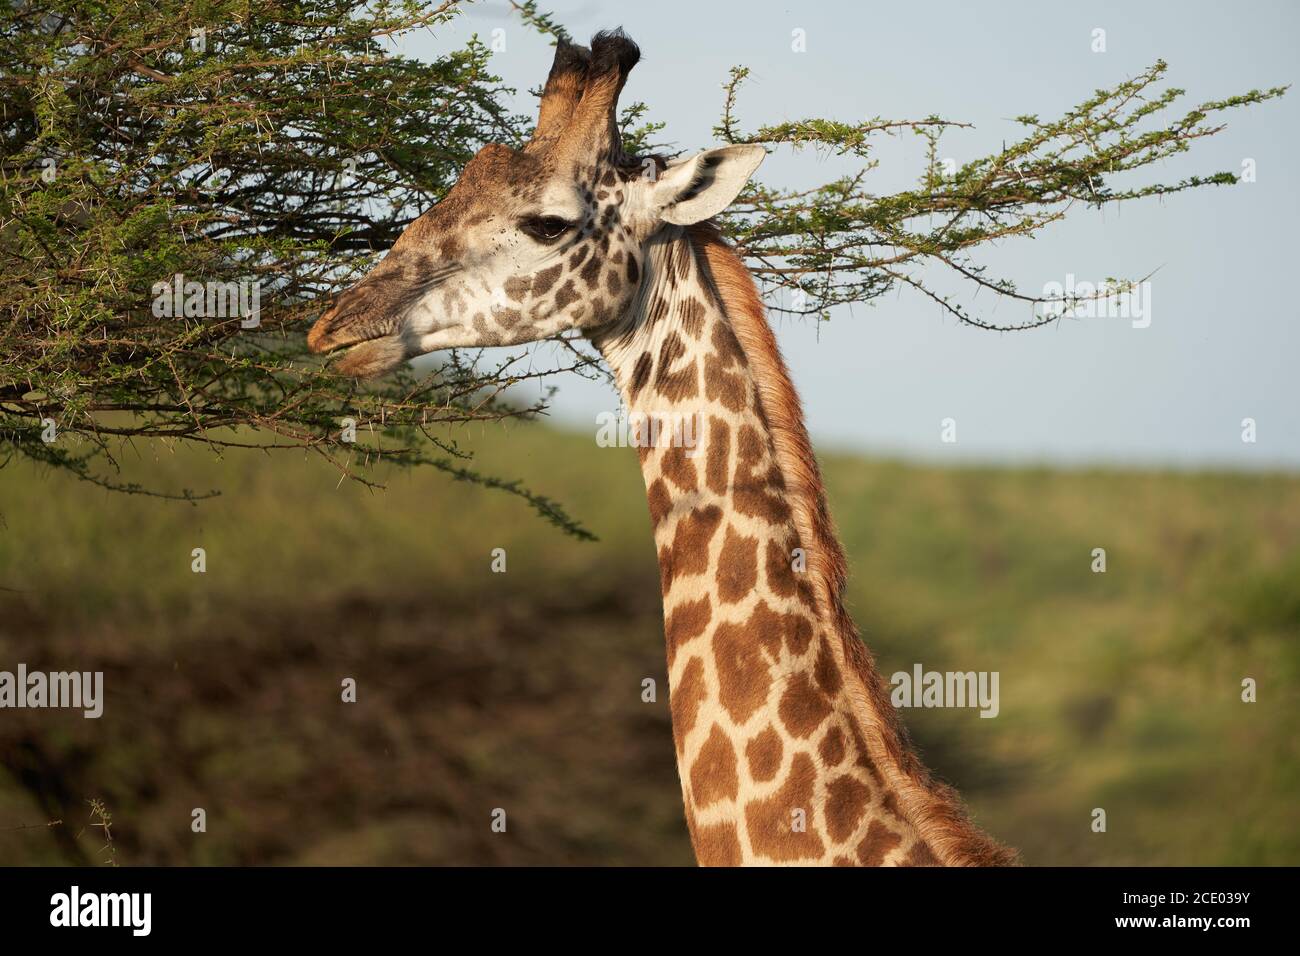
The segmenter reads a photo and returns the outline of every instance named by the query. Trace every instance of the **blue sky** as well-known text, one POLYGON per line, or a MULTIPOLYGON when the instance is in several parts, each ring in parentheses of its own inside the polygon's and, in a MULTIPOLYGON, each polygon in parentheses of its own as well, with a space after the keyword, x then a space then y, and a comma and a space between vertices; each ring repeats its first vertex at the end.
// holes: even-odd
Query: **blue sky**
MULTIPOLYGON (((1300 153, 1300 89, 1278 101, 1228 113, 1228 129, 1155 171, 1162 179, 1240 168, 1244 158, 1255 160, 1257 181, 1107 209, 1079 209, 1032 241, 1018 240, 987 252, 980 260, 1034 294, 1047 283, 1152 273, 1149 328, 1135 328, 1127 318, 1069 319, 1034 332, 1001 335, 965 327, 913 292, 890 293, 870 306, 838 310, 829 323, 774 319, 817 445, 922 460, 1300 469, 1300 310, 1288 293, 1297 243, 1288 239, 1300 208, 1295 159, 1300 153), (939 441, 944 418, 957 420, 957 443, 939 441), (1257 422, 1257 441, 1242 442, 1242 419, 1257 422)), ((621 24, 643 49, 623 98, 644 100, 678 148, 710 147, 729 67, 743 63, 753 70, 737 106, 745 128, 813 115, 853 122, 875 115, 906 119, 935 114, 976 125, 944 136, 944 151, 960 161, 986 154, 1017 135, 1016 115, 1058 116, 1097 90, 1136 74, 1160 57, 1169 62, 1169 82, 1188 91, 1180 106, 1295 81, 1300 5, 1289 3, 1020 3, 685 3, 556 2, 546 5, 578 38, 621 24), (1095 28, 1106 30, 1106 52, 1092 52, 1095 28), (790 48, 795 29, 805 31, 806 53, 790 48)), ((507 3, 474 3, 453 27, 403 39, 402 50, 420 58, 463 43, 471 33, 505 40, 493 68, 519 91, 517 109, 530 111, 553 52, 544 39, 509 14, 507 3)), ((914 184, 923 165, 921 140, 882 137, 867 188, 886 195, 914 184)), ((618 407, 612 388, 567 374, 551 381, 561 387, 552 414, 563 423, 594 430, 595 414, 618 407)), ((758 178, 777 186, 812 185, 852 168, 843 160, 784 150, 769 157, 758 178)), ((1022 308, 970 290, 962 301, 972 312, 999 321, 1020 321, 1022 308)), ((540 346, 535 361, 551 362, 552 346, 540 346)), ((927 276, 955 291, 936 267, 927 276)))

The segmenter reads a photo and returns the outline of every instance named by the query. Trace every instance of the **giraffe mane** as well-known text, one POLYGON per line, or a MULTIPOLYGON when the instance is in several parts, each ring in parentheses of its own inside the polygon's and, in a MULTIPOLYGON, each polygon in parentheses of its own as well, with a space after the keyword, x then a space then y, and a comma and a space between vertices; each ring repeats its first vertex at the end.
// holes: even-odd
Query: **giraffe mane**
POLYGON ((821 614, 837 636, 857 720, 871 724, 876 733, 865 734, 871 754, 893 790, 900 811, 945 865, 1008 865, 1017 862, 1017 852, 994 841, 971 823, 956 791, 933 778, 917 756, 889 698, 887 687, 843 602, 847 564, 827 507, 824 486, 804 421, 801 404, 786 367, 750 271, 711 222, 688 227, 688 235, 701 271, 729 322, 753 370, 760 406, 772 436, 778 465, 790 498, 796 525, 807 552, 807 567, 819 598, 821 614))

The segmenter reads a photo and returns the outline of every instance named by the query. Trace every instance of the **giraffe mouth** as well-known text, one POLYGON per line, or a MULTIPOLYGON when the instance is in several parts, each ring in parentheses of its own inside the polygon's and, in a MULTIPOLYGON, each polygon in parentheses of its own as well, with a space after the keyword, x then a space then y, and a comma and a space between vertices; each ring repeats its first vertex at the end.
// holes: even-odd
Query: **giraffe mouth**
POLYGON ((307 344, 311 352, 325 354, 347 350, 334 367, 337 372, 358 378, 374 378, 391 371, 422 351, 417 345, 418 335, 410 328, 411 310, 430 291, 460 267, 446 266, 412 281, 398 258, 390 254, 377 269, 341 295, 333 306, 318 319, 307 334, 307 344))
POLYGON ((347 349, 336 365, 336 370, 342 374, 361 379, 375 378, 383 375, 402 365, 408 357, 406 346, 400 335, 385 335, 343 347, 347 349))
POLYGON ((357 378, 375 378, 399 366, 409 357, 405 342, 396 321, 366 321, 359 315, 339 315, 336 309, 323 314, 308 332, 307 341, 310 351, 319 354, 344 353, 334 367, 339 373, 357 378))

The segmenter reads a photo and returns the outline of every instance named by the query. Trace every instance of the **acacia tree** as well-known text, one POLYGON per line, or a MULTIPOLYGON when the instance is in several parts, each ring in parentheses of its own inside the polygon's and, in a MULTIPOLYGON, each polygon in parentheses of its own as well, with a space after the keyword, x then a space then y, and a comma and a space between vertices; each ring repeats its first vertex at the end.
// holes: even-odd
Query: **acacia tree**
MULTIPOLYGON (((531 133, 531 119, 504 106, 514 92, 491 73, 490 51, 477 39, 429 63, 397 54, 391 38, 416 29, 436 30, 461 12, 458 0, 206 0, 14 0, 0 12, 0 466, 22 456, 122 491, 196 497, 195 492, 144 488, 115 479, 114 452, 123 441, 203 442, 214 448, 311 449, 356 481, 372 483, 375 459, 427 466, 524 497, 542 516, 580 537, 588 534, 556 504, 513 481, 478 474, 444 427, 464 421, 534 416, 546 406, 505 401, 504 390, 541 372, 521 370, 517 357, 486 366, 456 352, 423 376, 408 370, 363 389, 306 354, 304 332, 329 297, 363 273, 415 217, 449 190, 463 164, 487 141, 521 145, 531 133), (258 289, 257 313, 187 314, 187 284, 258 289)), ((1280 96, 1284 88, 1257 90, 1170 114, 1182 90, 1160 87, 1167 67, 1160 61, 1140 75, 1096 94, 1057 120, 1019 117, 1024 136, 995 154, 949 169, 938 160, 940 136, 954 123, 936 117, 847 123, 815 118, 743 131, 735 114, 745 68, 735 68, 724 88, 718 136, 728 142, 829 150, 861 163, 853 176, 789 191, 753 183, 720 221, 769 293, 788 291, 773 307, 811 315, 870 300, 902 284, 936 301, 962 321, 988 328, 1027 328, 1068 315, 1071 300, 1016 326, 994 326, 934 289, 921 269, 934 262, 1001 296, 1045 304, 984 271, 971 254, 1001 238, 1032 235, 1076 206, 1098 206, 1236 181, 1231 172, 1120 188, 1117 177, 1174 155, 1221 130, 1224 111, 1280 96), (930 160, 916 188, 883 197, 866 188, 879 136, 904 132, 925 138, 930 160)), ((627 151, 652 151, 664 124, 646 123, 643 103, 622 113, 627 151)), ((555 38, 565 31, 531 1, 513 4, 522 21, 555 38)), ((568 339, 570 369, 591 371, 595 357, 568 339)))

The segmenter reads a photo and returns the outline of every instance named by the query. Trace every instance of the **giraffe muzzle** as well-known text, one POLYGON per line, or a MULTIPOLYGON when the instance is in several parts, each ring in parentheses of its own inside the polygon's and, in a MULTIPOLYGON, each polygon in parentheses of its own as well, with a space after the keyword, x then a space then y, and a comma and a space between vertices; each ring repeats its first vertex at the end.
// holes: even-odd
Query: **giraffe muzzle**
POLYGON ((312 352, 323 354, 349 349, 333 368, 340 373, 358 378, 370 378, 380 376, 402 364, 410 355, 403 334, 403 322, 394 309, 373 297, 364 281, 343 294, 335 305, 320 317, 307 334, 307 345, 312 352))
POLYGON ((359 378, 372 378, 385 374, 423 351, 419 346, 419 337, 410 326, 411 312, 426 295, 458 270, 458 264, 450 263, 431 269, 395 248, 369 274, 339 296, 334 305, 320 317, 308 332, 307 345, 312 352, 323 354, 348 349, 347 353, 333 366, 337 372, 359 378))

